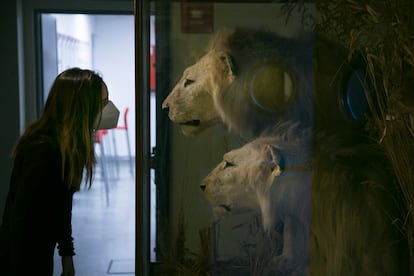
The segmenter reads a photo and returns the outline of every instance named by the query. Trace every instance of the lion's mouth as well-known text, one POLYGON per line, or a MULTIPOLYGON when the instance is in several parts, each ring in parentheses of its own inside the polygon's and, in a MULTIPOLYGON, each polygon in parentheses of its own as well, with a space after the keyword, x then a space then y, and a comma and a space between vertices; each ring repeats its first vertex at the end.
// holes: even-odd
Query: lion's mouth
POLYGON ((199 126, 200 124, 200 120, 192 120, 190 121, 179 123, 180 125, 189 126, 199 126))

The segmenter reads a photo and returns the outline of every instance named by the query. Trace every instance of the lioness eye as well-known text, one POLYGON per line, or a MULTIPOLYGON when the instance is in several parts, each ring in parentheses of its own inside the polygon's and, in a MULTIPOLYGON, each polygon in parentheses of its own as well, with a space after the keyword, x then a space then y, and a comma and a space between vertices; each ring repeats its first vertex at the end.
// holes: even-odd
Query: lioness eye
POLYGON ((188 79, 186 79, 184 83, 184 87, 186 87, 191 84, 194 83, 194 80, 188 79))

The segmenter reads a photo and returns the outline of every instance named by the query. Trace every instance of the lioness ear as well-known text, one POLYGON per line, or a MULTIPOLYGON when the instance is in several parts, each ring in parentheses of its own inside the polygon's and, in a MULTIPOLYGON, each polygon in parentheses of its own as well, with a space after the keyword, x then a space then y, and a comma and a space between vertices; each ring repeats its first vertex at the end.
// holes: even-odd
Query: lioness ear
POLYGON ((272 170, 272 176, 275 176, 273 177, 280 175, 282 172, 281 166, 283 166, 282 162, 283 162, 282 158, 280 158, 276 148, 269 144, 266 144, 264 148, 267 161, 270 165, 272 170))
POLYGON ((272 172, 272 176, 274 177, 279 176, 282 172, 281 167, 278 165, 277 165, 273 168, 272 172))
POLYGON ((220 51, 218 54, 219 59, 221 63, 225 68, 229 75, 233 77, 237 75, 237 70, 236 65, 232 56, 229 54, 223 51, 220 51))

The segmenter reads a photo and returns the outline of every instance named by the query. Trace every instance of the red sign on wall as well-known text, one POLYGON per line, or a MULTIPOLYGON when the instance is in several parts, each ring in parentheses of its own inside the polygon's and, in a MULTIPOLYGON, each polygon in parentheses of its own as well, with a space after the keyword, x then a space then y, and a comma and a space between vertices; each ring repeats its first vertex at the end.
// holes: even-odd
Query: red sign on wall
POLYGON ((183 33, 210 33, 214 31, 214 3, 189 3, 183 2, 185 3, 181 3, 181 29, 183 33))

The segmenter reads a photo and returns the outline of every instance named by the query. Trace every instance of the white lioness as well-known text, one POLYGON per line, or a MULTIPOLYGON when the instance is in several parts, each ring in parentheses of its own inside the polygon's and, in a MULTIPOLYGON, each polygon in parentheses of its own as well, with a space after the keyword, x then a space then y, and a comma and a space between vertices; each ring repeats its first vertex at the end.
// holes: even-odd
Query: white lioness
MULTIPOLYGON (((269 236, 278 236, 275 232, 277 228, 282 228, 281 235, 283 240, 273 240, 273 242, 281 242, 283 246, 281 255, 273 256, 270 262, 264 270, 263 274, 280 275, 306 275, 309 259, 310 208, 311 190, 311 172, 309 162, 311 143, 311 133, 307 130, 295 135, 291 132, 296 131, 294 124, 289 127, 278 127, 279 135, 262 136, 238 149, 229 152, 224 155, 223 160, 203 181, 201 185, 206 197, 212 205, 217 217, 248 210, 257 210, 261 213, 264 229, 269 236)), ((276 244, 273 248, 280 246, 276 244)))
POLYGON ((408 275, 409 268, 407 240, 403 232, 396 223, 401 219, 402 204, 397 192, 384 155, 374 143, 355 143, 353 136, 342 133, 340 137, 330 135, 312 134, 308 131, 295 131, 295 125, 284 124, 284 127, 277 127, 239 148, 225 154, 222 161, 203 181, 201 185, 206 197, 214 208, 215 213, 218 217, 248 209, 258 210, 261 214, 264 228, 269 235, 283 224, 282 238, 283 249, 281 254, 274 257, 266 273, 270 275, 338 275, 342 276, 355 275, 408 275))

